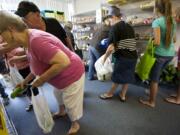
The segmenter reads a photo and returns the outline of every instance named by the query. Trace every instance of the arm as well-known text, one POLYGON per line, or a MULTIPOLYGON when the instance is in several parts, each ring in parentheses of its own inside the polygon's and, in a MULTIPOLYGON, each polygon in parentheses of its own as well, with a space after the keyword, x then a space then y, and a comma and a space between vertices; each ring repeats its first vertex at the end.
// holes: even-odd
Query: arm
POLYGON ((9 47, 6 47, 7 43, 1 43, 0 46, 0 54, 2 55, 7 53, 11 51, 13 49, 9 47))
POLYGON ((177 40, 176 35, 176 33, 173 37, 173 41, 175 44, 177 40))
POLYGON ((29 83, 29 82, 35 78, 35 77, 31 72, 24 80, 24 81, 19 84, 18 83, 16 87, 22 87, 20 88, 24 89, 25 85, 29 83))
POLYGON ((58 25, 57 26, 58 29, 56 30, 60 32, 60 37, 65 40, 65 45, 72 51, 74 51, 70 38, 68 37, 66 32, 59 22, 55 19, 54 20, 54 25, 58 25))
POLYGON ((105 55, 104 56, 103 65, 104 63, 109 56, 111 53, 112 55, 112 53, 114 50, 114 45, 112 44, 110 44, 106 51, 105 55))
POLYGON ((70 60, 67 55, 63 52, 62 51, 58 51, 52 58, 49 63, 51 65, 49 69, 42 74, 33 84, 34 87, 36 87, 40 86, 44 83, 48 81, 57 75, 62 71, 67 68, 70 64, 70 60))
POLYGON ((9 61, 10 65, 13 65, 14 63, 23 61, 27 60, 27 55, 23 55, 21 56, 13 56, 9 61))
POLYGON ((31 73, 24 79, 23 84, 24 85, 26 85, 27 84, 35 78, 35 75, 31 73))
POLYGON ((153 29, 154 31, 154 44, 156 45, 160 45, 160 41, 161 37, 160 27, 157 27, 153 29))
POLYGON ((74 52, 74 49, 71 42, 70 38, 67 36, 65 39, 67 47, 72 51, 74 52))

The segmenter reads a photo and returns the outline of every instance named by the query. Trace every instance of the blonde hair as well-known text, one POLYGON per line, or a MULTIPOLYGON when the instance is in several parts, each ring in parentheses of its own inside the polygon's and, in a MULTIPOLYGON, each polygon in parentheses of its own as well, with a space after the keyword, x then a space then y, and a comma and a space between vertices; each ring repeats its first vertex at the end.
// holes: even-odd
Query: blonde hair
POLYGON ((5 11, 0 11, 0 19, 1 17, 0 26, 0 33, 4 32, 6 30, 10 27, 14 27, 17 31, 21 32, 25 30, 26 28, 27 30, 27 26, 22 19, 18 16, 12 13, 5 11))

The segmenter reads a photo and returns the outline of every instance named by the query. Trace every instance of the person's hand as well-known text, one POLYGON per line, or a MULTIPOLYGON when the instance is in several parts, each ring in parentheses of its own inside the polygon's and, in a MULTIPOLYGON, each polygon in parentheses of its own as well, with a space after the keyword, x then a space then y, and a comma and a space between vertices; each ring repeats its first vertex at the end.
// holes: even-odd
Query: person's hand
POLYGON ((19 56, 13 56, 10 60, 9 58, 9 63, 12 67, 17 61, 18 63, 19 57, 19 56))
POLYGON ((17 84, 15 88, 20 87, 22 89, 24 89, 26 84, 24 81, 22 82, 18 84, 17 84))
POLYGON ((103 58, 102 65, 104 65, 105 61, 103 58))
POLYGON ((35 79, 35 80, 32 84, 32 88, 38 87, 43 85, 44 83, 44 81, 40 78, 39 78, 35 79))
POLYGON ((102 60, 102 64, 103 66, 106 60, 106 56, 105 54, 102 60))

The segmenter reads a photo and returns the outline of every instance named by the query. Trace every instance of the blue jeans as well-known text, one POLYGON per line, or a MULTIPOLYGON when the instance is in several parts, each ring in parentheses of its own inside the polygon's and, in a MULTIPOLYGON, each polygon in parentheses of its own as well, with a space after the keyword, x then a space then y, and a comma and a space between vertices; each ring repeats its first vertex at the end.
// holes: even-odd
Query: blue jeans
POLYGON ((162 71, 169 63, 173 58, 172 56, 161 56, 155 55, 156 59, 156 61, 153 67, 152 68, 150 76, 150 80, 152 81, 159 82, 160 76, 162 71))
POLYGON ((0 93, 2 97, 3 98, 7 98, 8 96, 5 92, 5 90, 2 84, 0 82, 0 93))
POLYGON ((95 69, 94 65, 97 60, 100 56, 100 54, 94 47, 90 46, 89 49, 89 60, 90 60, 88 72, 88 79, 90 80, 94 79, 95 69))

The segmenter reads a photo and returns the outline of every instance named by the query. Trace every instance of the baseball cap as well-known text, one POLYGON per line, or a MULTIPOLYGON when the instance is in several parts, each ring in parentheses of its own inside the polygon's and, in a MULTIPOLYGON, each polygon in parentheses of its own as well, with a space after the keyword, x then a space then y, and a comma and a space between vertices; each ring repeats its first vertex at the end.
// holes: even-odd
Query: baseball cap
POLYGON ((17 15, 21 17, 25 17, 29 12, 40 12, 39 8, 32 2, 28 1, 21 1, 18 6, 18 8, 16 12, 14 13, 17 15))
POLYGON ((108 17, 116 16, 119 17, 121 16, 120 9, 119 8, 115 6, 111 6, 108 11, 108 17))

